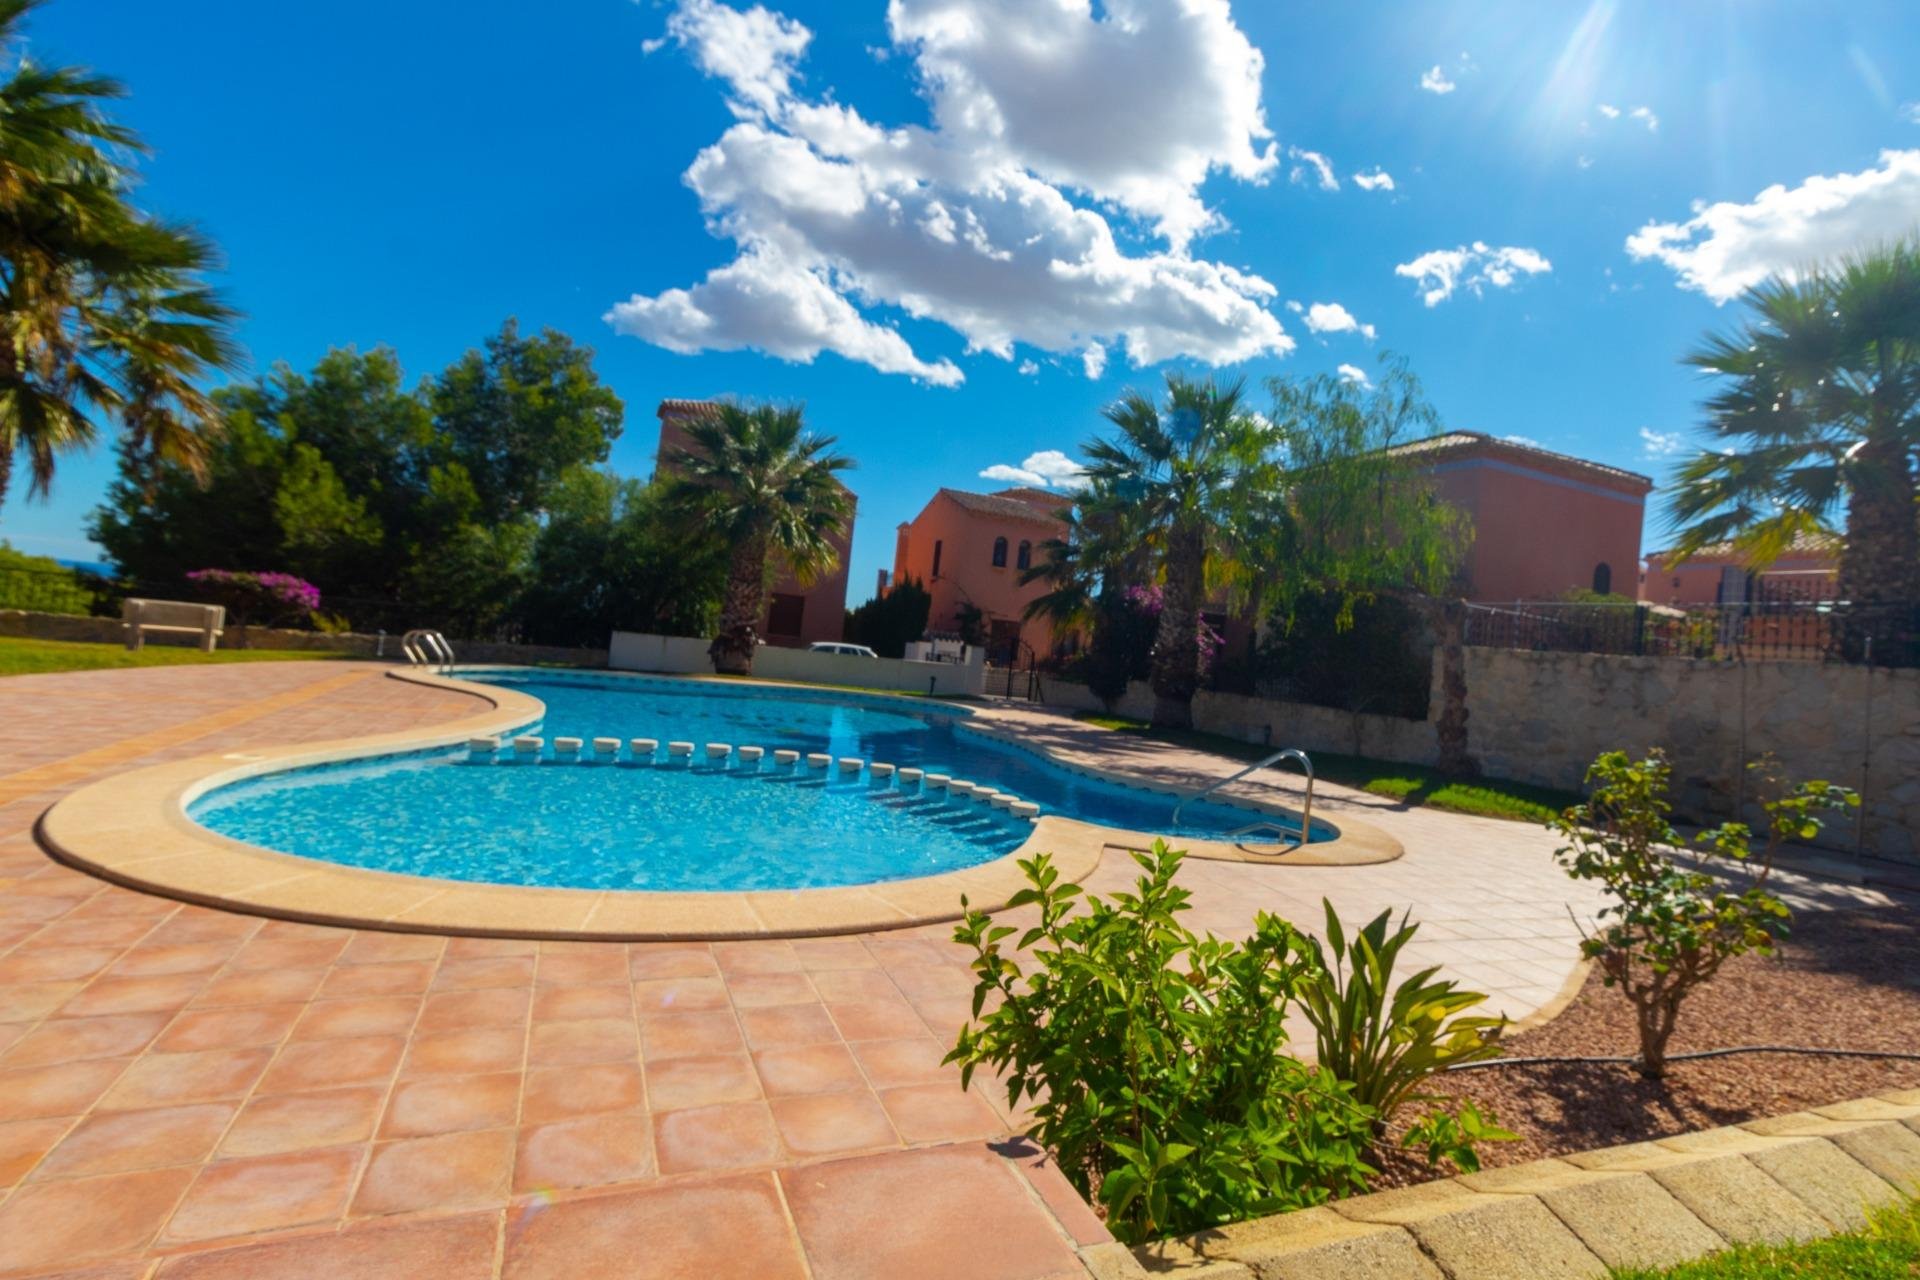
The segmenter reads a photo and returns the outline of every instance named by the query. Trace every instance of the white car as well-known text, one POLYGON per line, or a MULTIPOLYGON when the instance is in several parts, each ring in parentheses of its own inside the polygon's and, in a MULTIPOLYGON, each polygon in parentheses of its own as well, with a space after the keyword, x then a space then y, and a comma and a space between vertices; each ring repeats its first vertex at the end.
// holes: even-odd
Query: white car
POLYGON ((827 653, 878 659, 878 654, 869 647, 850 643, 836 642, 814 642, 808 646, 810 652, 827 653))

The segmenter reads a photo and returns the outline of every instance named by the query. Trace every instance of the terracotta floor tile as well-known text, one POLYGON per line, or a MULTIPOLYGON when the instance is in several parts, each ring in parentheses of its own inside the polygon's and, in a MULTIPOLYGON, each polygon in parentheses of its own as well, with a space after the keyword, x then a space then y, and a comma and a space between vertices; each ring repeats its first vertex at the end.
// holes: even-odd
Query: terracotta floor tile
POLYGON ((169 1054, 148 1053, 137 1060, 98 1103, 104 1109, 125 1110, 239 1098, 247 1093, 260 1078, 272 1054, 266 1049, 224 1050, 169 1054))
POLYGON ((622 1017, 631 1021, 634 1008, 631 988, 623 982, 617 985, 558 985, 537 987, 533 1001, 533 1016, 536 1021, 565 1021, 607 1017, 622 1017))
POLYGON ((456 937, 449 940, 445 955, 450 960, 465 960, 507 957, 535 957, 541 944, 535 941, 523 939, 470 937, 456 937))
POLYGON ((319 969, 254 971, 217 977, 191 1002, 196 1006, 220 1006, 307 1000, 312 997, 329 971, 319 969))
POLYGON ((958 1067, 941 1065, 948 1046, 929 1036, 921 1035, 915 1038, 860 1041, 851 1045, 852 1051, 876 1089, 885 1089, 905 1085, 936 1083, 952 1084, 957 1090, 959 1081, 958 1067))
POLYGON ((866 1079, 846 1046, 837 1042, 811 1045, 779 1047, 757 1051, 752 1057, 768 1098, 844 1091, 868 1088, 866 1079))
POLYGON ((320 1001, 303 1006, 304 1012, 288 1037, 295 1042, 376 1036, 406 1035, 412 1030, 421 1010, 421 1000, 413 995, 320 1001))
POLYGON ((184 906, 175 914, 153 927, 143 941, 156 945, 173 945, 195 942, 218 941, 242 941, 259 930, 265 922, 257 918, 208 908, 184 906))
POLYGON ((608 1063, 585 1066, 530 1069, 526 1072, 521 1107, 521 1123, 534 1124, 591 1114, 626 1110, 642 1106, 647 1096, 640 1067, 629 1063, 608 1063))
POLYGON ((71 946, 26 949, 0 959, 0 985, 90 978, 105 969, 123 954, 120 948, 71 946))
POLYGON ((526 1020, 532 996, 526 988, 489 988, 435 993, 427 997, 418 1028, 420 1033, 435 1033, 493 1026, 517 1026, 526 1020))
POLYGON ((723 941, 712 944, 713 955, 722 972, 730 977, 737 974, 796 972, 803 971, 799 959, 790 943, 775 940, 742 942, 723 941))
POLYGON ((630 1016, 534 1023, 527 1051, 528 1064, 537 1066, 582 1065, 600 1062, 631 1060, 637 1054, 638 1046, 634 1021, 630 1016))
POLYGON ((492 1207, 503 1204, 508 1197, 515 1143, 515 1130, 501 1129, 403 1140, 376 1144, 352 1208, 353 1217, 362 1217, 430 1209, 439 1210, 492 1207))
POLYGON ((383 1083, 393 1075, 407 1041, 400 1036, 373 1036, 320 1041, 305 1041, 284 1046, 261 1082, 260 1093, 267 1094, 353 1085, 383 1083))
POLYGON ((127 1064, 119 1060, 91 1060, 83 1062, 0 1072, 0 1121, 6 1121, 79 1115, 93 1105, 121 1075, 127 1064))
POLYGON ((813 974, 813 984, 821 1000, 829 1004, 855 1004, 904 1000, 902 994, 883 970, 875 968, 826 971, 813 974))
POLYGON ((983 1147, 970 1145, 864 1156, 783 1170, 781 1180, 815 1280, 883 1280, 912 1275, 917 1280, 1075 1280, 1086 1274, 1046 1209, 1018 1183, 1019 1176, 983 1147))
POLYGON ((1023 1176, 1075 1242, 1081 1246, 1109 1243, 1113 1238, 1097 1214, 1067 1180, 1050 1155, 1031 1141, 1022 1139, 1010 1142, 992 1144, 990 1150, 1023 1176))
POLYGON ((435 991, 528 986, 533 981, 534 957, 530 955, 485 957, 470 959, 453 959, 450 954, 441 964, 432 984, 435 991))
POLYGON ((180 1015, 155 1044, 156 1051, 177 1052, 224 1048, 249 1048, 277 1044, 285 1037, 307 1006, 297 1003, 283 1003, 197 1010, 180 1015))
POLYGON ((469 1030, 414 1036, 400 1070, 403 1078, 437 1075, 480 1074, 522 1068, 525 1049, 525 1034, 517 1027, 483 1027, 469 1030))
POLYGON ((174 973, 207 972, 221 968, 233 957, 237 946, 229 941, 178 944, 167 946, 143 946, 127 951, 108 971, 108 977, 132 977, 174 973))
POLYGON ((430 961, 409 961, 335 966, 327 972, 319 993, 321 999, 340 999, 376 996, 419 995, 425 992, 432 981, 436 966, 430 961))
POLYGON ((57 1118, 11 1121, 0 1123, 0 1193, 18 1182, 66 1134, 72 1123, 71 1118, 57 1118))
POLYGON ((102 1112, 86 1118, 52 1150, 31 1175, 35 1180, 57 1177, 76 1177, 200 1163, 212 1153, 238 1107, 229 1102, 122 1112, 102 1112))
POLYGON ((385 933, 367 930, 355 932, 339 959, 339 963, 345 965, 415 961, 436 961, 445 949, 447 939, 428 934, 385 933))
POLYGON ((633 984, 634 1007, 642 1014, 685 1012, 726 1009, 729 1003, 726 984, 716 977, 688 977, 678 978, 642 979, 633 984))
POLYGON ((276 938, 260 936, 242 946, 232 958, 231 968, 238 971, 266 969, 322 967, 333 964, 345 949, 350 937, 346 931, 338 931, 335 936, 316 938, 276 938))
POLYGON ((875 969, 879 965, 862 940, 855 938, 807 938, 792 940, 791 945, 803 968, 810 973, 817 975, 824 972, 831 972, 875 969))
POLYGON ((796 973, 729 974, 724 983, 735 1006, 742 1009, 811 1004, 821 999, 806 974, 796 973))
POLYGON ((68 1268, 140 1250, 152 1239, 194 1177, 192 1168, 156 1170, 22 1186, 0 1209, 0 1272, 68 1268))
POLYGON ((41 1023, 0 1056, 0 1070, 58 1064, 88 1059, 125 1057, 139 1052, 156 1037, 167 1024, 169 1015, 158 1013, 140 1013, 77 1018, 55 1018, 41 1023))
POLYGON ((503 1280, 582 1280, 586 1277, 645 1277, 649 1280, 717 1280, 715 1242, 725 1241, 726 1274, 758 1280, 801 1280, 807 1273, 771 1177, 759 1174, 668 1185, 570 1200, 509 1213, 503 1280))
POLYGON ((226 1160, 205 1166, 160 1236, 161 1244, 177 1244, 280 1230, 333 1220, 341 1215, 362 1159, 362 1148, 352 1146, 304 1152, 226 1160))
POLYGON ((678 1110, 729 1102, 757 1101, 762 1095, 760 1084, 750 1060, 744 1054, 735 1053, 652 1060, 645 1064, 647 1095, 650 1107, 655 1111, 678 1110))
POLYGON ((909 1143, 960 1141, 997 1137, 1007 1132, 1008 1127, 986 1102, 974 1094, 960 1089, 957 1076, 949 1083, 915 1085, 881 1091, 878 1096, 901 1136, 909 1143))
POLYGON ((369 1141, 385 1101, 385 1090, 377 1086, 359 1086, 308 1092, 256 1096, 247 1101, 220 1146, 221 1157, 239 1157, 278 1154, 369 1141))
POLYGON ((654 1119, 656 1157, 662 1174, 675 1174, 770 1164, 779 1159, 780 1146, 768 1107, 764 1102, 726 1104, 657 1114, 654 1119))
POLYGON ((910 1038, 927 1035, 927 1026, 912 1006, 903 999, 896 997, 890 1001, 826 1005, 829 1015, 842 1036, 849 1041, 910 1038))
POLYGON ((399 1280, 429 1277, 433 1280, 493 1280, 499 1215, 479 1212, 452 1218, 395 1222, 375 1221, 352 1224, 342 1231, 182 1255, 166 1261, 158 1274, 161 1280, 399 1280))
POLYGON ((592 1187, 647 1178, 655 1175, 651 1123, 644 1111, 589 1116, 523 1128, 520 1132, 513 1187, 516 1194, 572 1187, 592 1187))
POLYGON ((637 982, 652 979, 718 977, 719 970, 709 948, 703 944, 636 944, 629 949, 629 970, 631 978, 637 982))
MULTIPOLYGON (((63 1007, 87 989, 83 981, 76 979, 10 983, 0 979, 0 1024, 36 1021, 63 1007)), ((120 1009, 97 1009, 83 1012, 96 1013, 128 1012, 120 1009)))
POLYGON ((130 947, 144 940, 156 945, 201 940, 163 936, 159 931, 166 927, 146 918, 128 918, 120 920, 72 921, 55 921, 45 926, 33 935, 34 946, 41 947, 81 946, 103 947, 120 946, 130 947))
POLYGON ((642 1058, 648 1063, 672 1058, 744 1051, 745 1045, 735 1014, 725 1009, 702 1012, 644 1015, 640 1019, 642 1058))
POLYGON ((780 1136, 789 1151, 803 1157, 900 1146, 900 1140, 882 1107, 871 1092, 863 1088, 857 1091, 776 1098, 769 1103, 780 1136))
POLYGON ((378 1134, 383 1139, 423 1136, 509 1126, 517 1122, 522 1078, 518 1071, 475 1076, 434 1077, 400 1082, 394 1089, 378 1134))
POLYGON ((60 1011, 65 1016, 89 1016, 143 1012, 173 1012, 182 1008, 209 983, 210 977, 202 972, 119 979, 100 979, 89 985, 61 1006, 60 1011))
POLYGON ((780 1046, 835 1042, 840 1039, 837 1029, 822 1004, 814 1003, 739 1010, 739 1016, 748 1044, 755 1049, 780 1046))
POLYGON ((538 960, 535 980, 542 985, 577 986, 589 985, 626 984, 630 979, 629 963, 624 947, 612 944, 597 944, 587 948, 551 952, 543 951, 538 960))

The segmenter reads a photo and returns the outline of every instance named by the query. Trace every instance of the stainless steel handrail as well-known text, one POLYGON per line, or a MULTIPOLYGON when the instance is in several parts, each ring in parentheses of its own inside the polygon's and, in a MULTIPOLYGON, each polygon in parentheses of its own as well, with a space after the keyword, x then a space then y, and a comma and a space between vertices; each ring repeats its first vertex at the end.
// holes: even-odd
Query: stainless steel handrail
MULTIPOLYGON (((1289 758, 1296 759, 1305 772, 1306 784, 1298 843, 1305 844, 1309 839, 1314 781, 1314 773, 1311 761, 1305 752, 1298 749, 1288 748, 1276 752, 1180 801, 1173 810, 1173 826, 1177 829, 1181 812, 1187 802, 1202 799, 1216 791, 1255 772, 1289 758)), ((1237 835, 1267 824, 1255 824, 1233 834, 1237 835)))
POLYGON ((455 657, 451 645, 440 631, 427 629, 414 629, 406 632, 401 641, 401 649, 411 665, 438 665, 448 668, 455 663, 455 657))

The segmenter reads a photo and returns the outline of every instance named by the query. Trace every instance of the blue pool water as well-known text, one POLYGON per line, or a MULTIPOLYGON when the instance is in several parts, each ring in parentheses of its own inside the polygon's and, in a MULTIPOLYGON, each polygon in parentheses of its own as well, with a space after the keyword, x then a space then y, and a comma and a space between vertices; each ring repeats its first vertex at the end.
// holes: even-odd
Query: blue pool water
MULTIPOLYGON (((1174 798, 1078 775, 1019 748, 968 731, 960 709, 855 695, 568 673, 462 672, 462 678, 517 688, 543 701, 548 712, 535 731, 551 737, 640 737, 763 746, 769 758, 757 766, 695 762, 623 763, 472 763, 463 748, 389 756, 267 775, 212 791, 190 806, 190 817, 221 834, 288 853, 373 869, 458 880, 588 888, 706 890, 824 887, 926 876, 991 861, 1020 846, 1031 824, 979 803, 854 776, 778 768, 770 757, 778 747, 889 762, 985 783, 1039 804, 1041 811, 1134 831, 1216 837, 1255 820, 1246 809, 1212 802, 1187 805, 1178 832, 1171 825, 1174 798)), ((1335 834, 1316 821, 1313 839, 1335 834)))

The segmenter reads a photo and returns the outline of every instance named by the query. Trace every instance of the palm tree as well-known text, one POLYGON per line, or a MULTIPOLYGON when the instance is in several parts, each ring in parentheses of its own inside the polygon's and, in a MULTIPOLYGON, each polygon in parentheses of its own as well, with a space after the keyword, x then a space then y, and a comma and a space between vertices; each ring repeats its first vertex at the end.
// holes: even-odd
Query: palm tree
POLYGON ((1249 494, 1274 491, 1278 473, 1270 457, 1271 435, 1263 421, 1243 407, 1243 381, 1225 386, 1169 373, 1163 403, 1131 391, 1104 411, 1117 434, 1085 445, 1089 486, 1081 505, 1085 517, 1103 521, 1152 558, 1164 587, 1152 664, 1155 727, 1190 727, 1192 698, 1200 683, 1200 628, 1211 568, 1218 572, 1228 548, 1235 545, 1249 494))
MULTIPOLYGON (((42 68, 24 59, 0 86, 0 382, 0 502, 7 495, 16 452, 25 452, 31 471, 30 493, 43 494, 52 482, 58 455, 93 443, 103 416, 118 418, 133 457, 179 463, 197 476, 203 471, 206 435, 219 429, 218 413, 199 385, 206 376, 237 364, 238 351, 230 335, 234 314, 200 279, 214 264, 212 245, 189 228, 146 217, 129 202, 135 175, 125 158, 143 153, 136 135, 109 120, 101 105, 124 94, 118 83, 74 68, 42 68)), ((0 0, 0 46, 18 43, 24 19, 40 0, 0 0)))
POLYGON ((1920 454, 1920 241, 1908 240, 1863 253, 1795 279, 1773 279, 1747 293, 1747 321, 1730 334, 1710 336, 1686 362, 1726 380, 1707 402, 1710 446, 1680 468, 1672 497, 1676 561, 1713 544, 1730 543, 1762 569, 1804 535, 1833 532, 1834 519, 1845 511, 1838 589, 1858 616, 1847 643, 1856 655, 1869 635, 1900 631, 1895 609, 1920 601, 1920 523, 1916 523, 1916 456, 1920 454))
POLYGON ((855 500, 835 476, 853 465, 850 459, 830 451, 835 438, 806 431, 801 406, 746 406, 722 401, 710 415, 690 421, 685 428, 691 448, 676 449, 663 461, 670 474, 668 498, 731 550, 718 630, 709 651, 718 673, 749 675, 758 638, 757 630, 775 573, 783 569, 806 585, 838 564, 833 538, 845 528, 853 513, 855 500))

